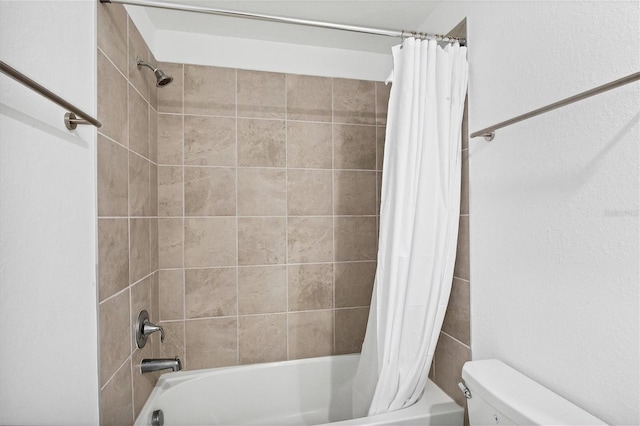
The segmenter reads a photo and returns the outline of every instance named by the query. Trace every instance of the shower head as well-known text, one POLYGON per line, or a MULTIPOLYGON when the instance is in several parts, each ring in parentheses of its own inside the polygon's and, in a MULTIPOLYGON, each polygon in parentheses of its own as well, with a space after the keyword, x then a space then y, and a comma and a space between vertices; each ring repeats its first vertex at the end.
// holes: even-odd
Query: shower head
POLYGON ((161 87, 165 86, 169 84, 173 81, 173 77, 166 74, 158 68, 153 66, 149 63, 140 59, 139 57, 136 57, 137 65, 138 70, 143 66, 150 68, 154 73, 157 80, 156 85, 157 87, 161 87))
POLYGON ((165 86, 169 84, 173 81, 173 77, 170 76, 164 73, 163 71, 159 69, 155 69, 154 72, 155 75, 157 80, 156 86, 159 87, 165 86))

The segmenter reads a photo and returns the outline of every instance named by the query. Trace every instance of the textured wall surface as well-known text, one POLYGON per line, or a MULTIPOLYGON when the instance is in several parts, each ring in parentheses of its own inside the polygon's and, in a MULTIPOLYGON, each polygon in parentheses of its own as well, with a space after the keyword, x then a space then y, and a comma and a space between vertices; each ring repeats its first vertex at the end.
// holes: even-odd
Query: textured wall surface
POLYGON ((97 150, 98 265, 98 295, 100 354, 100 392, 102 424, 124 425, 131 424, 146 401, 157 378, 157 374, 141 374, 139 366, 142 358, 150 358, 159 353, 159 335, 153 335, 142 350, 137 348, 132 330, 139 311, 143 309, 149 311, 152 321, 157 321, 157 247, 157 121, 155 76, 146 67, 138 71, 135 60, 136 56, 148 61, 156 62, 122 5, 98 5, 97 76, 98 80, 98 118, 103 124, 98 133, 97 150))
POLYGON ((160 65, 176 78, 172 86, 158 92, 159 130, 158 158, 159 248, 159 316, 167 332, 167 342, 161 349, 166 356, 180 355, 187 369, 192 369, 358 352, 363 338, 376 263, 378 196, 388 89, 382 83, 169 63, 160 65))
MULTIPOLYGON (((69 132, 62 123, 65 110, 3 74, 0 78, 0 424, 95 424, 98 419, 98 403, 95 253, 95 127, 80 125, 76 131, 69 132)), ((4 2, 0 4, 0 59, 95 117, 95 2, 4 2)))
MULTIPOLYGON (((639 295, 638 242, 639 162, 638 133, 640 86, 637 82, 497 131, 495 141, 488 143, 481 138, 471 140, 469 154, 470 184, 470 240, 472 344, 473 359, 499 358, 610 424, 639 424, 639 295)), ((473 2, 444 2, 422 26, 432 31, 446 31, 466 16, 469 34, 470 86, 469 107, 470 131, 476 130, 630 74, 640 69, 638 29, 640 14, 637 2, 473 2)))

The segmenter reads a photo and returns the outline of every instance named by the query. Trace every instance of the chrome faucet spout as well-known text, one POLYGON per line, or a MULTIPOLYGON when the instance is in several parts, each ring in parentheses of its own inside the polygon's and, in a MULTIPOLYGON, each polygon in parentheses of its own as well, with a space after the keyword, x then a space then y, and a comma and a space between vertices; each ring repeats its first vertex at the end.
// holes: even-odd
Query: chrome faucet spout
POLYGON ((182 368, 180 359, 177 357, 173 358, 147 359, 143 359, 141 363, 141 372, 145 373, 169 369, 173 371, 180 371, 182 368))

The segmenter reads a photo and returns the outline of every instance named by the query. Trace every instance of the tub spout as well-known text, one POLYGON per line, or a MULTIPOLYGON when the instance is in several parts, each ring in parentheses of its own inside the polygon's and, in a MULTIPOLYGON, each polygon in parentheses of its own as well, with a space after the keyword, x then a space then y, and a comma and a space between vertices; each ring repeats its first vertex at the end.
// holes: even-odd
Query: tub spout
POLYGON ((141 372, 144 373, 152 372, 161 370, 170 369, 175 372, 181 370, 181 363, 178 357, 173 358, 153 359, 143 359, 141 363, 141 372))

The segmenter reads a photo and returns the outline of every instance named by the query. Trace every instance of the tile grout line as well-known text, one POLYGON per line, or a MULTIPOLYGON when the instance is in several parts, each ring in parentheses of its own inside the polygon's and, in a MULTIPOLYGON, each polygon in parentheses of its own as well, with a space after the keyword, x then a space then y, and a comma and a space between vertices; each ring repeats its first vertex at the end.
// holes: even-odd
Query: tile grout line
POLYGON ((451 335, 452 334, 446 333, 447 332, 441 330, 440 332, 456 342, 457 343, 469 349, 470 349, 470 345, 468 345, 451 335))

